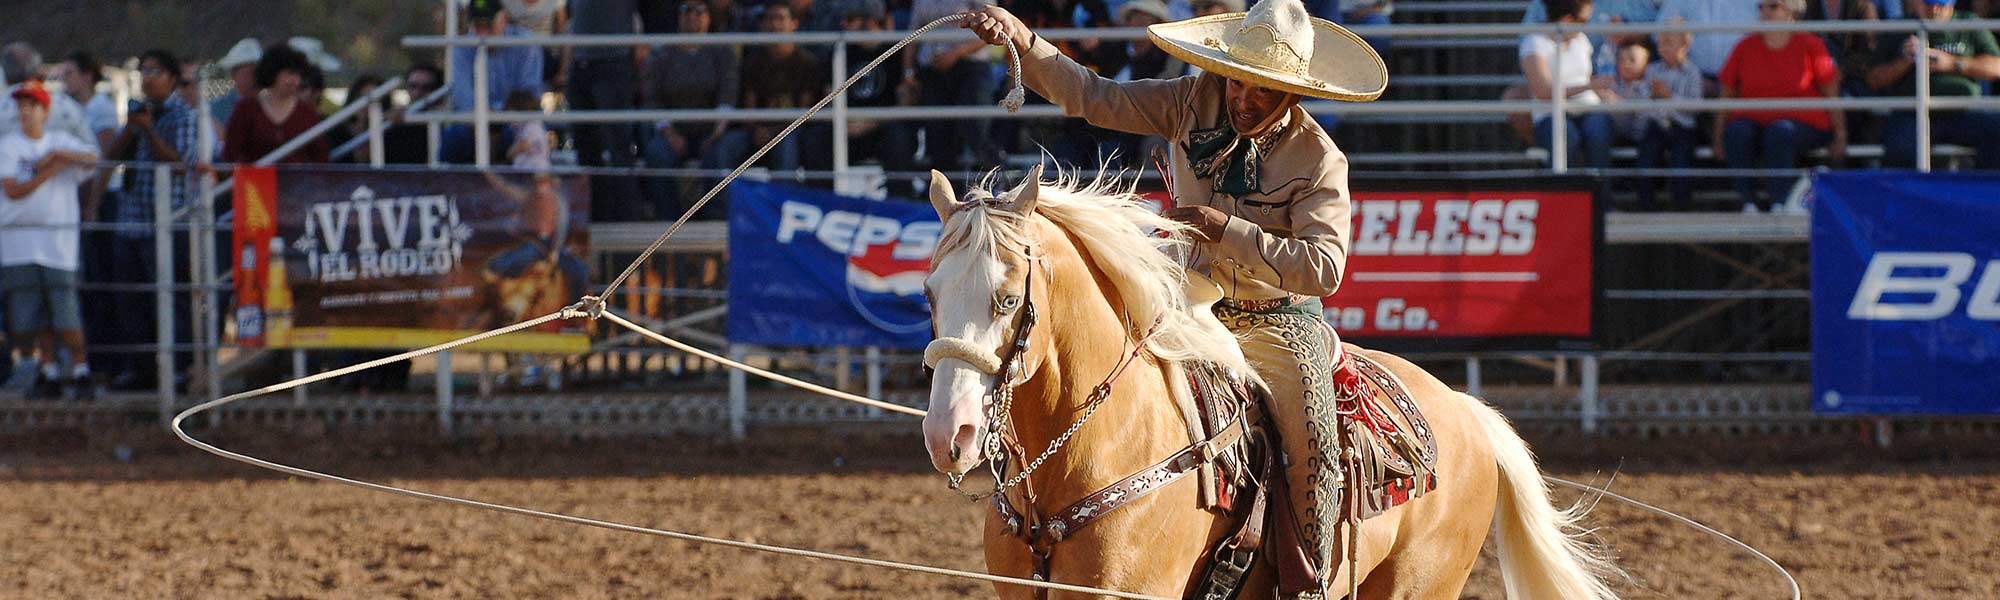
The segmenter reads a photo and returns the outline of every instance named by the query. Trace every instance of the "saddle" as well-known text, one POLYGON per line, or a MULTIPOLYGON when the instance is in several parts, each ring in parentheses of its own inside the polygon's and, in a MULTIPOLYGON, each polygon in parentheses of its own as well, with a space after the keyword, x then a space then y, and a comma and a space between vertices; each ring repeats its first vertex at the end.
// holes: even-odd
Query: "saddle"
MULTIPOLYGON (((1436 440, 1403 383, 1385 368, 1345 346, 1335 373, 1341 459, 1328 466, 1335 481, 1343 481, 1340 514, 1322 517, 1338 520, 1325 529, 1338 532, 1349 572, 1356 568, 1358 532, 1361 522, 1435 489, 1436 440)), ((1220 542, 1198 585, 1190 590, 1190 599, 1231 600, 1239 595, 1245 576, 1257 560, 1272 560, 1277 572, 1280 598, 1320 592, 1322 569, 1339 568, 1335 565, 1313 565, 1299 535, 1298 515, 1293 512, 1274 427, 1255 426, 1233 452, 1222 453, 1217 462, 1216 497, 1211 509, 1239 515, 1238 532, 1220 542)), ((1202 421, 1211 427, 1238 418, 1261 424, 1268 397, 1258 385, 1248 394, 1235 379, 1213 365, 1191 365, 1187 370, 1202 421)))

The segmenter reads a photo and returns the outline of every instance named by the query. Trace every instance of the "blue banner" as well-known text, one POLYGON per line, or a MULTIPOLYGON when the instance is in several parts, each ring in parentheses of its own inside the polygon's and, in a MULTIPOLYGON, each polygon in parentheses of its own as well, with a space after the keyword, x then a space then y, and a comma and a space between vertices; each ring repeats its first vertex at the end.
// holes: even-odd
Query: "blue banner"
POLYGON ((786 185, 738 180, 730 190, 728 333, 732 342, 770 345, 922 347, 930 340, 929 310, 922 285, 942 229, 937 215, 927 203, 868 200, 786 185))
POLYGON ((2000 415, 2000 175, 1835 172, 1814 174, 1811 234, 1811 277, 1814 410, 1828 413, 1883 415, 2000 415))

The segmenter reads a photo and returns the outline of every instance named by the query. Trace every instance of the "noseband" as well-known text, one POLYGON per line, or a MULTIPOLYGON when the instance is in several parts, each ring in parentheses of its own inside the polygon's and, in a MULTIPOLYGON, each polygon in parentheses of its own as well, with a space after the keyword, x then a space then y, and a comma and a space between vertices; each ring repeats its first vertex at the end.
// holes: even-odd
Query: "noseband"
MULTIPOLYGON (((1002 481, 1006 452, 1003 440, 1014 446, 1011 421, 1005 418, 1011 407, 1015 388, 1020 382, 1013 377, 1021 368, 1033 330, 1038 320, 1036 308, 1032 297, 1033 271, 1035 260, 1030 258, 1024 279, 1022 308, 1011 345, 1006 348, 1004 357, 962 338, 939 337, 928 345, 924 354, 924 364, 934 370, 943 359, 955 358, 965 361, 981 373, 996 376, 996 385, 984 404, 984 421, 981 425, 981 458, 988 466, 997 484, 1002 481), (1008 427, 1004 436, 993 429, 996 422, 1008 427)), ((948 473, 949 488, 975 500, 1004 491, 1011 483, 996 486, 993 490, 984 494, 967 493, 960 488, 966 473, 948 473)), ((956 445, 952 445, 952 460, 956 460, 956 445)))

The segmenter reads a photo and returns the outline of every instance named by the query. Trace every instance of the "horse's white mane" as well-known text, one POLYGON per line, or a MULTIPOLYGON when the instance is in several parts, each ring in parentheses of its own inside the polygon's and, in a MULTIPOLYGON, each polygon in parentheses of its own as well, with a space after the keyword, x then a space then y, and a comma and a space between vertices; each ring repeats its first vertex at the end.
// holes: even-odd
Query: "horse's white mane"
MULTIPOLYGON (((1245 373, 1251 372, 1233 335, 1205 311, 1191 310, 1185 294, 1186 272, 1181 260, 1190 252, 1189 227, 1155 214, 1135 192, 1132 184, 1121 183, 1119 176, 1101 173, 1085 181, 1080 170, 1057 170, 1054 179, 1040 182, 1035 212, 1080 241, 1089 261, 1111 281, 1119 298, 1111 298, 1112 304, 1123 308, 1134 335, 1141 335, 1157 316, 1161 320, 1146 349, 1158 359, 1170 361, 1205 360, 1245 373), (1168 236, 1153 235, 1154 230, 1169 232, 1168 236)), ((971 202, 948 222, 938 251, 940 256, 949 252, 969 250, 995 255, 1003 249, 1020 252, 1038 243, 1023 228, 1024 218, 1003 208, 971 202)), ((992 190, 998 173, 990 173, 977 187, 983 190, 992 190)))

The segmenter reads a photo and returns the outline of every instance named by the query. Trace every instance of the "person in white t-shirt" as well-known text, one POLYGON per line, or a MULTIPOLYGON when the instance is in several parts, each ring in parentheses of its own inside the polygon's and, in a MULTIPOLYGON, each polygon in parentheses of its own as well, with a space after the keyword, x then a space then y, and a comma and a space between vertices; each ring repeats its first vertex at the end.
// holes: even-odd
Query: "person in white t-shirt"
MULTIPOLYGON (((545 171, 551 168, 551 146, 546 129, 541 121, 525 121, 512 125, 513 141, 506 153, 512 165, 517 168, 545 171)), ((509 94, 503 107, 509 111, 540 111, 536 95, 525 90, 517 90, 509 94)))
MULTIPOLYGON (((1571 33, 1561 40, 1547 34, 1528 34, 1521 37, 1519 57, 1528 90, 1536 101, 1547 102, 1556 93, 1564 94, 1567 102, 1573 105, 1591 105, 1600 103, 1600 91, 1609 96, 1610 77, 1593 78, 1593 48, 1585 34, 1571 33)), ((1609 167, 1613 129, 1612 121, 1606 113, 1567 113, 1566 141, 1570 166, 1600 168, 1609 167)), ((1593 8, 1592 0, 1545 0, 1545 5, 1552 23, 1582 24, 1590 19, 1593 8)), ((1533 115, 1535 139, 1539 147, 1552 148, 1553 121, 1549 110, 1536 110, 1533 115)))
POLYGON ((41 378, 30 396, 49 397, 59 390, 74 390, 86 397, 90 394, 88 361, 85 352, 77 287, 79 209, 77 185, 93 176, 97 155, 92 145, 66 132, 47 129, 52 97, 37 80, 24 83, 9 94, 17 106, 19 130, 0 139, 0 223, 10 227, 0 239, 0 289, 7 301, 7 329, 16 346, 32 342, 42 361, 41 378), (57 348, 68 352, 68 373, 64 373, 57 348))

